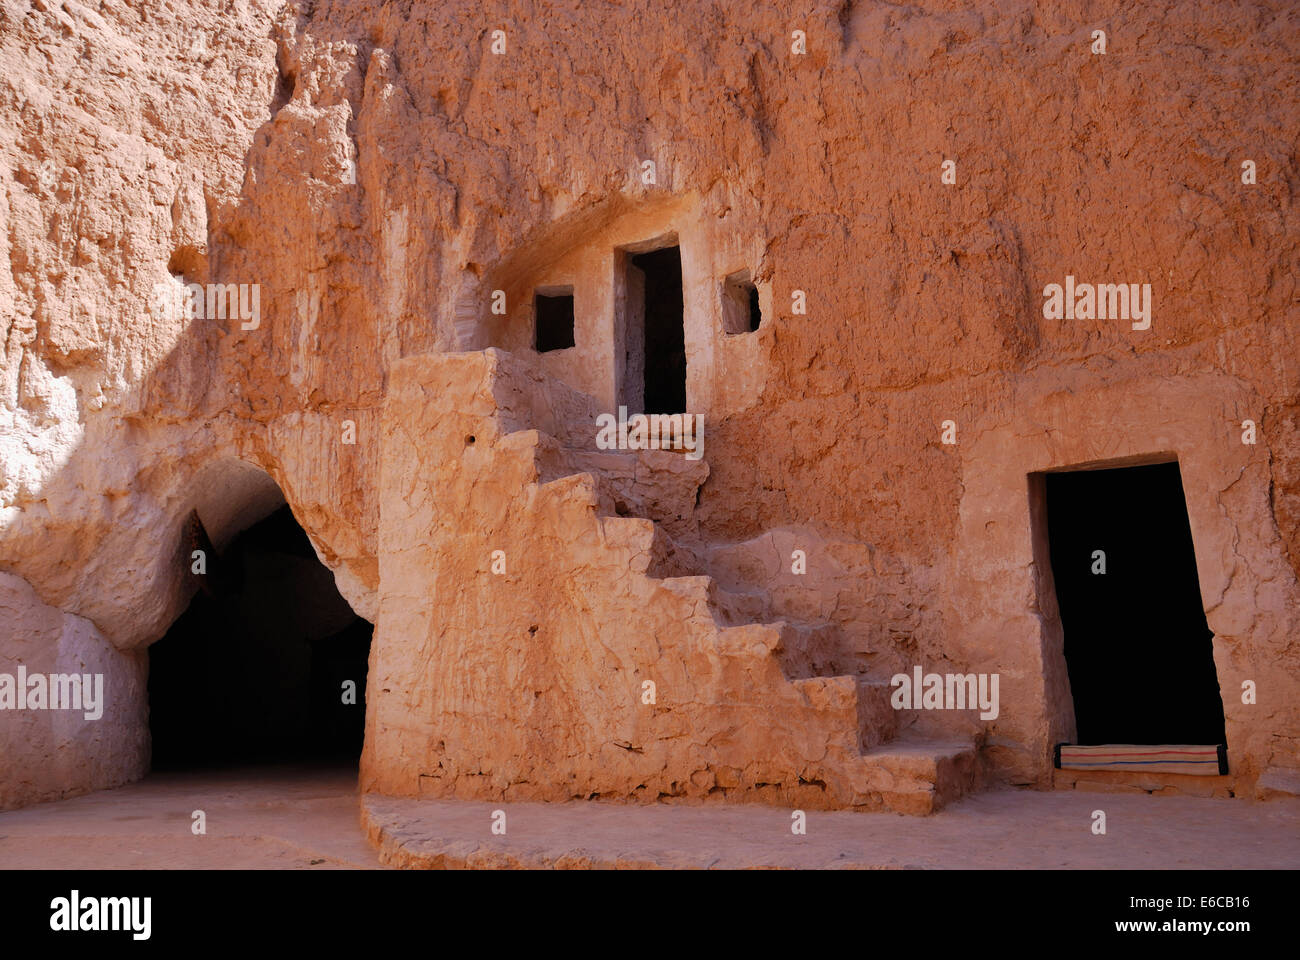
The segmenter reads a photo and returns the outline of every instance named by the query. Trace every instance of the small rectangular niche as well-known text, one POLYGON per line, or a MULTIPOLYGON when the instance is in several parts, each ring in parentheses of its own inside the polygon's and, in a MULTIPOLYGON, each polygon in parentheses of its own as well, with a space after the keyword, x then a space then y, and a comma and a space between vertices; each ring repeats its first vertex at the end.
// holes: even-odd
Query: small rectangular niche
POLYGON ((748 333, 758 330, 762 321, 757 286, 752 282, 749 270, 744 270, 728 276, 724 282, 722 299, 724 332, 729 335, 748 333))
POLYGON ((540 353, 575 347, 575 321, 573 288, 569 286, 536 288, 534 303, 535 337, 535 349, 540 353))

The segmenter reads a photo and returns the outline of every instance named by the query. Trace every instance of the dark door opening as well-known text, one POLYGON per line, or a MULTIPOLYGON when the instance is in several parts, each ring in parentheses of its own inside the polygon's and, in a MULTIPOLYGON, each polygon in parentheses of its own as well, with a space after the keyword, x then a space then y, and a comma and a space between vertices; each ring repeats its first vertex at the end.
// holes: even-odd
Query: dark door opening
POLYGON ((644 319, 644 406, 641 412, 653 414, 677 414, 686 412, 686 359, 684 342, 683 293, 680 249, 677 245, 630 257, 631 264, 643 273, 644 319))
POLYGON ((1225 718, 1212 650, 1212 636, 1204 614, 1186 505, 1177 463, 1112 469, 1055 473, 1045 475, 1048 539, 1080 744, 1217 744, 1225 742, 1225 718))
POLYGON ((372 625, 354 613, 335 587, 333 575, 318 559, 306 535, 286 506, 242 533, 218 556, 206 541, 207 573, 187 610, 149 650, 149 698, 154 770, 189 769, 266 762, 357 762, 364 731, 365 686, 372 625))

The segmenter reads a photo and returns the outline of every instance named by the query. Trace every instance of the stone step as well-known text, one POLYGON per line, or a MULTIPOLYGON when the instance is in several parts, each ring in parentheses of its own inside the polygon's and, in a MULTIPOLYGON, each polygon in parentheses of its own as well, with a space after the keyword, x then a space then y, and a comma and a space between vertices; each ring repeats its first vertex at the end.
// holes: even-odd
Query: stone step
POLYGON ((783 637, 783 662, 788 676, 795 677, 841 675, 849 672, 842 669, 839 663, 839 630, 835 625, 823 622, 811 622, 788 619, 782 619, 786 627, 783 637))
POLYGON ((631 570, 656 578, 689 578, 698 575, 698 559, 693 552, 680 548, 661 526, 649 518, 635 517, 601 516, 599 520, 603 538, 608 547, 630 550, 631 570))
POLYGON ((718 625, 722 627, 761 624, 764 620, 764 599, 761 594, 731 592, 721 588, 713 577, 705 573, 664 578, 664 586, 679 594, 691 597, 707 605, 718 625))
POLYGON ((865 752, 891 741, 897 736, 898 724, 898 711, 894 710, 890 702, 893 689, 887 682, 858 677, 857 684, 859 731, 861 747, 865 752))
POLYGON ((707 475, 707 465, 656 451, 636 453, 574 451, 540 430, 521 430, 504 435, 493 443, 504 455, 517 457, 535 470, 535 481, 577 503, 590 504, 604 547, 624 553, 629 570, 656 578, 663 588, 690 602, 688 617, 715 638, 721 664, 733 688, 778 689, 787 682, 802 694, 803 710, 813 710, 812 738, 803 748, 812 756, 832 742, 839 751, 849 751, 854 805, 909 814, 930 814, 976 788, 981 774, 978 750, 971 742, 920 739, 916 732, 896 740, 899 719, 890 702, 893 690, 886 681, 844 669, 835 624, 792 620, 769 621, 772 606, 765 593, 724 589, 714 577, 699 572, 701 547, 682 546, 674 531, 696 543, 699 532, 693 528, 694 495, 707 475))
MULTIPOLYGON (((1111 795, 1105 801, 1125 822, 1125 844, 1104 843, 1087 830, 1060 831, 1059 824, 1078 810, 1083 799, 1050 791, 1005 788, 946 810, 941 816, 905 821, 899 817, 846 810, 808 812, 808 835, 790 840, 790 809, 732 802, 720 794, 717 801, 696 803, 624 803, 591 800, 549 804, 361 795, 361 826, 389 866, 426 869, 523 867, 583 869, 672 868, 720 869, 773 868, 822 869, 1204 869, 1292 869, 1300 859, 1300 836, 1291 817, 1262 815, 1255 806, 1241 801, 1111 795), (483 826, 497 809, 506 811, 510 828, 507 836, 492 836, 483 826)), ((136 789, 158 793, 149 812, 161 817, 174 809, 176 787, 149 780, 136 789)), ((26 861, 5 865, 43 867, 40 843, 60 842, 72 850, 77 840, 40 834, 32 839, 26 861)), ((67 832, 55 815, 78 798, 31 808, 23 813, 49 812, 47 832, 67 832)), ((36 829, 15 823, 8 813, 9 853, 18 832, 19 844, 36 829)), ((122 824, 91 822, 101 836, 122 837, 122 824)), ((111 821, 121 810, 106 798, 102 821, 111 821)), ((229 866, 209 853, 197 866, 229 866)), ((120 866, 110 855, 102 856, 102 866, 120 866)))
POLYGON ((533 435, 532 443, 534 460, 538 471, 538 483, 547 483, 581 471, 573 470, 561 444, 553 436, 535 430, 512 433, 509 437, 533 435))
POLYGON ((693 517, 698 492, 709 472, 706 462, 686 460, 681 454, 653 450, 632 452, 558 448, 553 455, 553 469, 577 473, 589 473, 595 478, 600 504, 598 509, 603 515, 646 517, 660 523, 670 535, 681 540, 696 532, 693 517))
POLYGON ((863 754, 870 792, 879 794, 885 807, 899 813, 915 815, 927 815, 979 788, 981 776, 978 748, 969 741, 949 740, 945 741, 902 738, 874 747, 863 754))
POLYGON ((709 599, 719 617, 719 622, 729 625, 762 622, 766 617, 766 598, 758 593, 729 591, 722 588, 714 578, 710 577, 709 599))
POLYGON ((811 695, 815 690, 820 698, 816 701, 838 709, 851 702, 852 709, 845 718, 846 725, 856 725, 857 747, 864 755, 873 749, 892 740, 897 735, 897 715, 890 705, 889 698, 891 691, 887 684, 852 676, 820 676, 791 680, 792 684, 812 699, 811 695), (830 690, 839 691, 834 698, 827 698, 830 690))

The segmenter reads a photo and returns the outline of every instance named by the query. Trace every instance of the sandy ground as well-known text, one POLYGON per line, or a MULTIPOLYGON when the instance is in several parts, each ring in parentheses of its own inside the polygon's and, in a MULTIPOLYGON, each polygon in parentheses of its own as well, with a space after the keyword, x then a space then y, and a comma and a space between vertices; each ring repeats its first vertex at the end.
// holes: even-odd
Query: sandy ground
POLYGON ((375 850, 366 842, 359 825, 355 769, 277 768, 248 769, 196 774, 155 774, 136 784, 0 814, 0 868, 208 868, 331 869, 380 867, 375 850), (190 830, 195 809, 206 814, 206 835, 196 836, 190 830))
MULTIPOLYGON (((1293 868, 1300 867, 1300 804, 1066 791, 1042 792, 1001 789, 979 793, 930 817, 809 811, 806 836, 792 835, 790 811, 758 806, 630 806, 602 803, 510 804, 370 798, 366 812, 373 829, 384 831, 385 855, 408 865, 491 866, 561 866, 980 868, 1293 868), (492 812, 506 811, 506 836, 491 834, 492 812), (1107 831, 1103 837, 1092 833, 1094 810, 1105 810, 1107 831)), ((379 855, 363 836, 354 771, 270 768, 195 774, 154 775, 139 784, 0 814, 0 868, 262 868, 321 869, 381 867, 379 855), (207 814, 207 835, 191 834, 191 813, 199 808, 207 814)))

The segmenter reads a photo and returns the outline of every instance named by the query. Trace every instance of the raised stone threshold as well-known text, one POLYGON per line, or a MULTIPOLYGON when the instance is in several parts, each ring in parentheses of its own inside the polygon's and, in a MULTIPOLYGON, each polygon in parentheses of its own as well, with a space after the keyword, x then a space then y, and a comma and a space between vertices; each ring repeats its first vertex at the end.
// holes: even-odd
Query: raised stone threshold
POLYGON ((1300 803, 1191 798, 998 788, 970 796, 926 818, 876 813, 806 811, 807 834, 793 835, 790 809, 753 805, 628 804, 577 801, 553 804, 511 804, 469 801, 404 799, 369 795, 362 798, 362 826, 386 866, 421 869, 672 869, 792 868, 799 869, 1075 868, 1293 868, 1300 860, 1300 803), (1094 812, 1106 811, 1107 834, 1093 834, 1094 812), (506 835, 491 833, 495 812, 505 812, 506 835))

